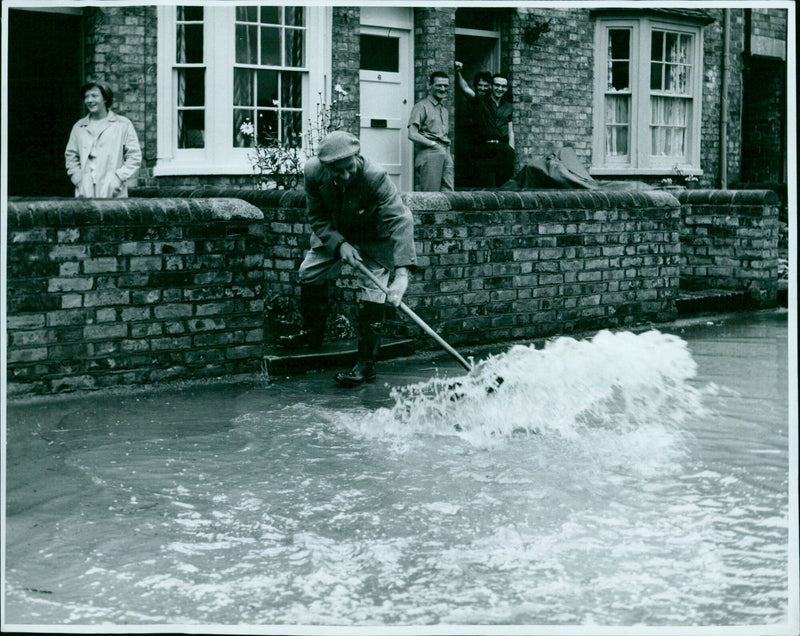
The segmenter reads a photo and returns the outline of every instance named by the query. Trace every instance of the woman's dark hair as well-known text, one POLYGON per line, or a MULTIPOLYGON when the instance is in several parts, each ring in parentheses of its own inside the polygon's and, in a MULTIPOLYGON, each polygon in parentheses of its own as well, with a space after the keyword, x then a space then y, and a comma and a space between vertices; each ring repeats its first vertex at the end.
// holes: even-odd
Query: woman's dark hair
POLYGON ((96 80, 98 81, 91 81, 85 84, 81 88, 81 95, 85 96, 86 92, 93 88, 97 88, 102 94, 106 108, 110 108, 113 103, 113 92, 109 84, 104 81, 96 80))
POLYGON ((492 74, 486 71, 481 71, 476 74, 473 79, 473 86, 477 87, 478 81, 484 81, 491 86, 493 78, 492 74))

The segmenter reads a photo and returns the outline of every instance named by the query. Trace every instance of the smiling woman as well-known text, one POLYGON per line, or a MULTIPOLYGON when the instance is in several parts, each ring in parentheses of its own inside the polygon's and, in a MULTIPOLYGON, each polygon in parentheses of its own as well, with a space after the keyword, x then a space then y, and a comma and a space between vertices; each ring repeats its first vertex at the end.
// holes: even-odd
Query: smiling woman
POLYGON ((137 135, 131 121, 109 110, 113 102, 113 92, 108 82, 94 81, 84 85, 81 90, 88 115, 77 122, 72 129, 65 153, 66 170, 75 188, 75 196, 89 198, 118 198, 127 197, 126 181, 135 175, 139 168, 142 156, 137 135))

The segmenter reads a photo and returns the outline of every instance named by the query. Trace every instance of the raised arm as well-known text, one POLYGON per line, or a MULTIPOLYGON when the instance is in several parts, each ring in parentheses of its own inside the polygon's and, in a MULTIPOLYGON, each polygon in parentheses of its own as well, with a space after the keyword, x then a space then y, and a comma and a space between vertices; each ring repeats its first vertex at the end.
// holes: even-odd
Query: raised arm
POLYGON ((463 63, 456 61, 455 64, 455 75, 460 89, 469 99, 473 99, 475 97, 475 93, 473 89, 469 86, 468 82, 463 78, 461 71, 463 68, 463 63))

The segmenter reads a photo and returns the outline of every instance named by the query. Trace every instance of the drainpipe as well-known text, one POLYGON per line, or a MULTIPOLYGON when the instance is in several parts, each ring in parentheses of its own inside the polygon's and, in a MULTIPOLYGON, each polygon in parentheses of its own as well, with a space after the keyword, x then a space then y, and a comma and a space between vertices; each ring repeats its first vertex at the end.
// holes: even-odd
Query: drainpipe
POLYGON ((728 62, 730 42, 730 9, 723 9, 723 45, 721 69, 722 70, 721 93, 721 101, 720 105, 721 111, 720 136, 720 189, 726 190, 728 186, 727 163, 728 158, 727 147, 728 125, 729 118, 728 87, 728 62))

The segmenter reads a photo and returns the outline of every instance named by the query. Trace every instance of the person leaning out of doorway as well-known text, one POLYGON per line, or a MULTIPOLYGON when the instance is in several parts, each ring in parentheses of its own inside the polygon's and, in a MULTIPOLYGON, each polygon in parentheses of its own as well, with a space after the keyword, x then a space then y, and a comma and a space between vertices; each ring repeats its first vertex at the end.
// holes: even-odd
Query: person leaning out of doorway
POLYGON ((475 152, 477 145, 483 141, 478 135, 478 119, 477 110, 482 107, 480 99, 488 95, 492 85, 492 74, 486 71, 476 72, 471 88, 462 75, 463 63, 455 60, 455 77, 461 93, 466 99, 463 124, 463 140, 459 138, 465 150, 460 156, 460 166, 459 170, 464 179, 464 183, 473 187, 480 183, 482 176, 476 165, 475 158, 475 152))
POLYGON ((113 93, 108 83, 101 81, 93 81, 84 85, 81 91, 88 114, 73 126, 65 152, 66 171, 75 187, 75 196, 81 198, 127 198, 127 180, 135 175, 140 166, 142 155, 137 135, 130 120, 110 110, 113 100, 113 93))
MULTIPOLYGON (((491 88, 489 92, 482 95, 473 91, 458 71, 457 78, 461 90, 474 104, 475 127, 474 136, 474 156, 476 180, 475 185, 479 187, 494 188, 501 186, 513 177, 515 159, 513 126, 512 122, 513 106, 507 95, 509 81, 505 75, 498 73, 491 76, 491 88)), ((460 72, 461 64, 456 61, 456 69, 460 72)))
POLYGON ((449 77, 442 71, 435 71, 430 75, 427 96, 415 104, 410 114, 408 128, 408 137, 415 145, 415 171, 419 190, 433 192, 454 190, 454 162, 450 151, 449 126, 449 114, 445 100, 449 91, 449 77))

